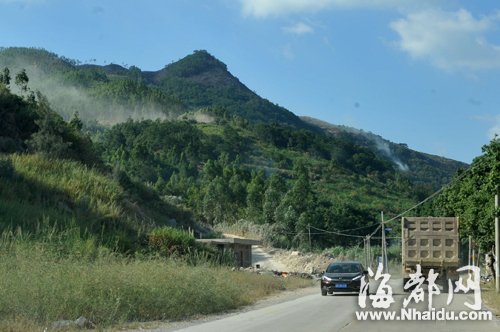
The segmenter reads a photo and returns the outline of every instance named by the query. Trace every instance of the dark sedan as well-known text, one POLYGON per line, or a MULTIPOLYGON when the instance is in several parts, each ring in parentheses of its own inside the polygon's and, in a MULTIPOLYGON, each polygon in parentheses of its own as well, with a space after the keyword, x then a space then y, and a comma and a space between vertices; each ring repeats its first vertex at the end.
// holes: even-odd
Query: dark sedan
POLYGON ((367 286, 367 295, 369 292, 369 285, 368 272, 363 268, 362 264, 356 261, 345 261, 341 262, 332 262, 327 268, 321 279, 321 294, 324 296, 335 293, 360 293, 361 282, 364 278, 367 286))

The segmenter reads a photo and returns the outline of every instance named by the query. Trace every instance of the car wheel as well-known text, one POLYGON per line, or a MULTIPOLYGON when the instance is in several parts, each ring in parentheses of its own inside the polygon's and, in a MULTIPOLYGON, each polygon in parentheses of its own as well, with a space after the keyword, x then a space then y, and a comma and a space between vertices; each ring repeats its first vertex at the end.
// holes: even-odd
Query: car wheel
POLYGON ((327 291, 323 289, 322 288, 321 293, 322 296, 326 296, 327 295, 327 291))

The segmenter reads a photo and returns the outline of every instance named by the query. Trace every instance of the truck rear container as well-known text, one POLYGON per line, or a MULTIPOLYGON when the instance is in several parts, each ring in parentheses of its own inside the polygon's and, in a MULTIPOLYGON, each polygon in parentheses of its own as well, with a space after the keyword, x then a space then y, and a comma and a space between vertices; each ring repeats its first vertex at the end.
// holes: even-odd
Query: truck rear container
POLYGON ((459 220, 455 217, 402 217, 402 256, 403 278, 403 286, 410 278, 409 274, 415 272, 418 264, 420 264, 422 273, 426 278, 430 269, 434 269, 434 271, 439 273, 438 280, 440 279, 446 292, 448 288, 448 279, 457 280, 458 276, 457 270, 460 264, 459 257, 459 220))

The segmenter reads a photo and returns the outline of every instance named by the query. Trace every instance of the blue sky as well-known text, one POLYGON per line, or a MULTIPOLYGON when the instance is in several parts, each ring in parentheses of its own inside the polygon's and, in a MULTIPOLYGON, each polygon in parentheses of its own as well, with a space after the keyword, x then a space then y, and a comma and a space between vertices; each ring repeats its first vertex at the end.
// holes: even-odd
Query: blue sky
POLYGON ((407 143, 410 148, 467 162, 481 154, 481 146, 488 143, 495 133, 500 133, 500 3, 496 0, 249 0, 111 0, 107 1, 79 0, 0 0, 0 47, 21 46, 40 47, 64 56, 85 62, 112 63, 137 66, 144 70, 157 70, 199 49, 205 49, 227 64, 229 70, 253 91, 299 115, 308 115, 331 123, 346 125, 372 132, 397 143, 407 143))

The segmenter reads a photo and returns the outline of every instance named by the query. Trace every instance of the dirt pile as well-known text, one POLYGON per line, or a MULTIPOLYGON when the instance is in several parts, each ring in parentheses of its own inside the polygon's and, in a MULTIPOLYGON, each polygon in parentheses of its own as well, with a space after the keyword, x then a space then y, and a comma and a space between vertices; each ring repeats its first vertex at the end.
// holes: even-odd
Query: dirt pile
MULTIPOLYGON (((290 251, 281 249, 256 247, 253 251, 258 250, 266 253, 266 260, 260 262, 261 267, 265 269, 276 270, 272 267, 279 267, 279 269, 288 272, 292 272, 314 274, 318 274, 325 270, 328 264, 333 260, 333 256, 328 253, 322 253, 318 254, 312 253, 302 253, 298 251, 290 251)), ((259 262, 254 262, 258 264, 259 262)))

